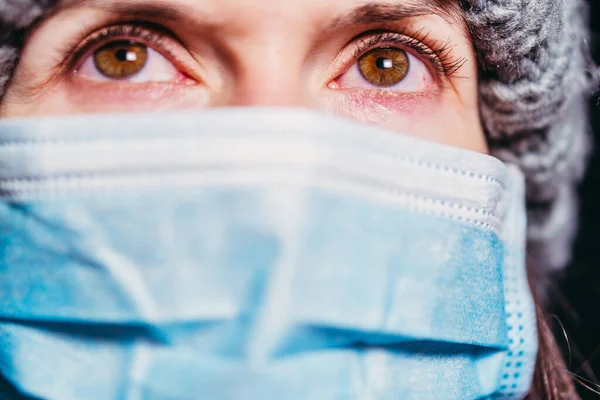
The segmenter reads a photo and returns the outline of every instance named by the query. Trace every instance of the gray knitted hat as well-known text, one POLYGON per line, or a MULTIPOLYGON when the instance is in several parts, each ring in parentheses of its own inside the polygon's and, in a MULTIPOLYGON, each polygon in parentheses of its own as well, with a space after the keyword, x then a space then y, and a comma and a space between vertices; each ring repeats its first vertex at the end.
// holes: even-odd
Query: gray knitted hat
MULTIPOLYGON (((596 76, 595 67, 590 60, 588 47, 587 10, 582 0, 457 0, 462 8, 478 54, 480 67, 480 110, 492 153, 500 159, 519 165, 527 177, 529 216, 529 241, 528 246, 530 265, 537 271, 560 268, 569 261, 577 220, 576 186, 582 177, 589 149, 587 100, 596 76)), ((0 0, 0 96, 2 96, 17 62, 27 30, 56 4, 58 0, 0 0)))

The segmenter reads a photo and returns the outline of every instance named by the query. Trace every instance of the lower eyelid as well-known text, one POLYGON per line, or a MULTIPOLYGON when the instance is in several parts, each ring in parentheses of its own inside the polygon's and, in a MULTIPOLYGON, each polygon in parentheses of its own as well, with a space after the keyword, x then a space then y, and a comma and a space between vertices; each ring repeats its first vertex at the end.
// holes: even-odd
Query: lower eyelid
POLYGON ((397 117, 402 114, 407 115, 414 115, 422 113, 425 115, 430 115, 432 109, 437 107, 440 96, 440 88, 414 93, 385 90, 372 90, 350 89, 346 90, 343 95, 338 95, 328 96, 324 98, 323 103, 328 111, 340 115, 359 119, 367 122, 380 124, 397 117))

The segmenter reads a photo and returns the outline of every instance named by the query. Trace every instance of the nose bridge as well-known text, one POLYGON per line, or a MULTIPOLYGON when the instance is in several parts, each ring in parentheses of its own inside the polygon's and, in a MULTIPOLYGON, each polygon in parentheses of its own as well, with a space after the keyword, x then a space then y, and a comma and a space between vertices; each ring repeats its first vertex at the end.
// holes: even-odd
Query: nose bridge
POLYGON ((285 106, 310 106, 308 81, 304 77, 302 52, 299 45, 295 45, 285 40, 283 35, 271 36, 263 40, 248 43, 237 52, 238 66, 237 80, 231 105, 262 105, 285 106))

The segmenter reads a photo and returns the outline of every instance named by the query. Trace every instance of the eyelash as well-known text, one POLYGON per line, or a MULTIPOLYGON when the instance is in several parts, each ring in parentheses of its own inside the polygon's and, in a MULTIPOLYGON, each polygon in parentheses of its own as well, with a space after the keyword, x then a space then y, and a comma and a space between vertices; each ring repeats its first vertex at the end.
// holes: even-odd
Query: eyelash
POLYGON ((148 26, 149 24, 127 24, 123 25, 115 25, 104 28, 94 33, 85 39, 83 43, 76 45, 74 50, 67 50, 66 53, 70 58, 68 63, 69 69, 75 70, 85 57, 102 46, 109 43, 113 40, 129 40, 146 44, 150 47, 154 47, 166 56, 172 62, 179 64, 179 57, 171 50, 167 44, 168 41, 177 41, 169 33, 157 26, 148 26))
MULTIPOLYGON (((353 39, 350 43, 358 43, 353 51, 352 62, 357 60, 368 51, 386 44, 395 44, 412 50, 422 57, 426 58, 435 71, 444 76, 452 76, 468 61, 464 58, 457 58, 452 55, 450 42, 442 42, 432 39, 428 33, 421 30, 413 33, 408 32, 385 30, 366 31, 353 39)), ((76 71, 80 63, 93 51, 108 43, 113 39, 140 41, 149 46, 155 47, 177 66, 182 67, 184 63, 180 62, 178 57, 167 45, 168 41, 178 42, 173 35, 159 26, 149 23, 139 23, 133 22, 128 24, 114 25, 101 29, 92 34, 81 43, 76 43, 66 48, 64 52, 69 69, 76 71)))
POLYGON ((356 60, 368 51, 374 48, 380 47, 385 43, 390 43, 402 46, 411 49, 423 57, 425 57, 437 72, 446 76, 452 76, 468 61, 464 58, 455 58, 452 54, 450 42, 441 42, 431 39, 428 32, 419 31, 411 35, 400 32, 382 31, 371 31, 360 35, 358 45, 355 50, 352 58, 356 60))

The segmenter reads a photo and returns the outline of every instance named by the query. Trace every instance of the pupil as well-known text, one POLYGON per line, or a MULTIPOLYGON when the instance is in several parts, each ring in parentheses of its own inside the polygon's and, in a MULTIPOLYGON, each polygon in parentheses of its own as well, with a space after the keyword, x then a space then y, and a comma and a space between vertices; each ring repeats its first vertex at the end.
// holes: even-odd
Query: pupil
POLYGON ((375 63, 376 63, 377 68, 382 69, 389 69, 393 67, 393 60, 392 60, 388 58, 380 57, 381 58, 377 58, 375 63))
POLYGON ((115 55, 117 59, 118 60, 123 62, 128 61, 128 57, 129 51, 125 49, 120 49, 116 51, 115 55))

